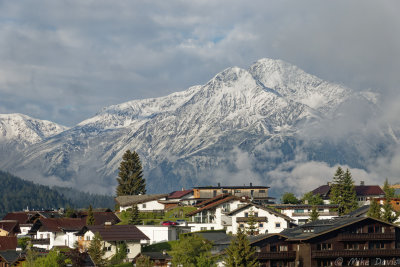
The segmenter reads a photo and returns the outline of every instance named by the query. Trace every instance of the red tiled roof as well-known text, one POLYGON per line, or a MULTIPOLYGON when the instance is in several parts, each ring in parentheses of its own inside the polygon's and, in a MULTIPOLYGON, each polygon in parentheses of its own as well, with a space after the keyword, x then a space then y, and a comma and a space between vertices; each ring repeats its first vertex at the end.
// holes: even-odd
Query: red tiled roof
POLYGON ((15 250, 17 246, 17 237, 0 236, 0 251, 11 250, 15 250))
POLYGON ((0 222, 0 229, 2 229, 8 232, 14 231, 18 233, 20 232, 19 226, 19 222, 15 220, 3 220, 1 221, 0 222))
POLYGON ((191 189, 188 190, 176 191, 175 191, 169 194, 168 199, 173 199, 180 198, 194 191, 191 189))
POLYGON ((210 199, 207 199, 203 201, 198 204, 194 205, 197 206, 203 206, 208 205, 208 204, 216 201, 216 200, 224 198, 230 195, 231 194, 222 194, 218 195, 210 199))
POLYGON ((355 186, 355 188, 357 196, 375 195, 383 195, 385 194, 381 187, 377 185, 358 185, 360 186, 355 186))
POLYGON ((39 213, 36 212, 9 212, 11 213, 7 213, 3 218, 3 220, 16 220, 21 224, 25 224, 29 223, 30 218, 31 218, 39 213))
POLYGON ((135 226, 133 225, 115 225, 107 226, 103 225, 99 225, 97 226, 87 226, 87 229, 94 233, 98 232, 104 241, 126 241, 130 240, 135 241, 145 240, 149 240, 149 238, 135 226))
POLYGON ((82 218, 41 218, 39 220, 41 224, 40 230, 42 231, 57 232, 61 232, 64 230, 74 231, 78 231, 84 227, 86 223, 86 221, 81 219, 82 218))
MULTIPOLYGON (((186 216, 191 216, 199 212, 213 208, 223 203, 227 202, 231 200, 240 200, 240 198, 239 197, 227 194, 222 194, 212 199, 216 199, 218 197, 222 199, 217 200, 202 207, 196 210, 186 214, 188 215, 186 216)), ((211 198, 210 200, 212 200, 211 198)))

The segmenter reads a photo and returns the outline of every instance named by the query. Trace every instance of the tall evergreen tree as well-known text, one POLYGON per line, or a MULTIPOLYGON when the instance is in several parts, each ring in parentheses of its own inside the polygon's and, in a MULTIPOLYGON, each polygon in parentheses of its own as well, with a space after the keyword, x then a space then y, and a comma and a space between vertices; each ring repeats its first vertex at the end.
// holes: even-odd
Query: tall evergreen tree
POLYGON ((310 222, 315 221, 319 219, 319 213, 317 207, 315 205, 312 207, 312 211, 311 211, 309 220, 310 222))
POLYGON ((368 211, 367 216, 378 219, 381 219, 381 207, 378 201, 372 200, 370 202, 370 206, 368 211))
POLYGON ((137 195, 146 193, 146 187, 145 180, 142 173, 142 165, 138 154, 134 151, 127 150, 124 154, 122 162, 120 163, 119 172, 117 180, 118 184, 116 191, 117 196, 126 195, 137 195))
POLYGON ((258 226, 257 217, 256 217, 253 209, 251 209, 249 213, 247 224, 249 226, 246 229, 247 236, 248 235, 257 235, 258 233, 258 226))
POLYGON ((133 205, 131 210, 129 212, 129 217, 128 224, 133 225, 137 225, 141 223, 141 221, 139 215, 139 211, 137 205, 133 205))
POLYGON ((333 183, 331 188, 330 199, 331 204, 337 204, 338 206, 337 210, 340 216, 348 213, 354 210, 358 207, 357 199, 353 179, 348 168, 345 173, 339 166, 333 178, 333 183))
POLYGON ((102 243, 103 241, 99 233, 97 232, 96 232, 93 239, 90 242, 89 249, 88 247, 88 252, 91 258, 96 265, 100 267, 108 265, 107 264, 107 260, 103 259, 104 254, 105 256, 105 250, 104 252, 102 243))
POLYGON ((87 219, 86 220, 86 224, 89 225, 93 225, 95 224, 95 220, 93 210, 92 205, 90 205, 88 211, 87 219))
POLYGON ((384 193, 385 191, 385 202, 383 205, 383 211, 381 217, 384 221, 391 223, 393 223, 397 220, 398 216, 397 212, 393 209, 393 207, 391 203, 392 198, 394 197, 395 193, 394 189, 390 187, 390 185, 387 179, 386 178, 383 188, 384 193))
POLYGON ((230 246, 226 250, 226 256, 224 260, 225 266, 230 267, 252 267, 258 266, 257 260, 254 256, 255 252, 255 249, 251 247, 248 239, 244 232, 239 228, 237 234, 231 241, 230 246))

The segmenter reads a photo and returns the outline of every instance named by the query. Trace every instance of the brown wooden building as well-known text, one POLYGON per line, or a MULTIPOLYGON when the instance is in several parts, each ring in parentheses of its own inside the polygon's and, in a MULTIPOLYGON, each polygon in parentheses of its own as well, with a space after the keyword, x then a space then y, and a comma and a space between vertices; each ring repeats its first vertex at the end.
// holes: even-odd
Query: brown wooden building
POLYGON ((252 246, 256 247, 256 254, 261 266, 309 267, 320 266, 361 266, 376 265, 395 266, 400 264, 400 230, 399 226, 391 224, 375 219, 367 217, 349 217, 327 220, 320 220, 300 226, 295 228, 287 229, 278 234, 273 234, 264 236, 252 241, 252 246))

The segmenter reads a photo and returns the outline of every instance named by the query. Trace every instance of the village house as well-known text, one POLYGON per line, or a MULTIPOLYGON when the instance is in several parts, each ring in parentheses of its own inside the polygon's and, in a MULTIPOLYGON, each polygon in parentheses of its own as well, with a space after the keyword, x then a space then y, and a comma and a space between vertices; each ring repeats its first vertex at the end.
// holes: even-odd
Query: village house
MULTIPOLYGON (((314 206, 307 204, 277 204, 275 205, 271 205, 271 207, 280 210, 282 214, 284 214, 289 217, 293 220, 295 224, 300 225, 307 223, 309 221, 312 210, 314 206)), ((319 215, 319 219, 331 219, 338 216, 338 212, 333 210, 338 207, 338 205, 328 204, 322 205, 315 205, 319 215)))
POLYGON ((139 212, 163 212, 165 207, 166 206, 159 201, 165 201, 168 195, 169 194, 155 194, 151 195, 129 195, 119 196, 114 199, 119 206, 119 211, 125 211, 128 209, 132 208, 133 205, 137 205, 139 212))
POLYGON ((86 223, 85 221, 79 218, 41 218, 36 220, 34 224, 28 234, 31 235, 32 239, 31 241, 34 247, 50 250, 54 247, 66 247, 73 248, 77 238, 75 235, 86 223))
POLYGON ((21 231, 19 226, 19 222, 15 220, 1 220, 0 223, 0 236, 17 236, 21 231))
POLYGON ((238 227, 244 230, 249 227, 249 222, 251 218, 257 223, 253 226, 256 228, 255 234, 278 233, 285 229, 290 227, 293 220, 288 216, 270 208, 249 202, 248 203, 240 205, 235 209, 225 214, 231 218, 231 225, 227 226, 227 232, 231 232, 233 234, 237 234, 238 227))
POLYGON ((174 208, 178 206, 189 206, 193 205, 197 202, 194 198, 194 194, 192 189, 186 190, 182 189, 181 191, 176 191, 172 192, 167 196, 166 200, 161 200, 158 202, 164 204, 165 211, 174 208))
MULTIPOLYGON (((368 205, 370 204, 370 200, 376 198, 381 198, 385 196, 385 194, 381 187, 378 185, 365 185, 364 181, 360 181, 360 185, 355 185, 354 187, 356 192, 357 200, 357 201, 360 206, 364 205, 368 205)), ((319 194, 322 198, 325 204, 330 204, 330 194, 332 185, 330 182, 325 185, 323 185, 311 191, 314 195, 319 194)))
POLYGON ((194 198, 200 202, 204 200, 213 198, 221 194, 229 194, 238 197, 243 197, 248 199, 255 203, 262 204, 269 204, 273 203, 273 198, 268 196, 268 191, 269 187, 265 186, 253 186, 251 182, 249 186, 242 185, 244 186, 221 186, 219 182, 217 186, 193 187, 194 198))
POLYGON ((137 228, 146 235, 149 239, 149 244, 152 244, 161 242, 174 241, 179 239, 179 234, 183 233, 187 233, 190 232, 191 228, 186 226, 163 225, 136 225, 137 228))
MULTIPOLYGON (((0 250, 0 267, 20 267, 24 266, 22 265, 25 260, 25 255, 24 255, 20 252, 18 252, 14 250, 0 250)), ((0 242, 1 244, 1 240, 0 242)))
POLYGON ((79 247, 81 251, 87 251, 90 245, 90 243, 93 239, 95 234, 98 233, 103 241, 103 248, 105 252, 104 259, 110 259, 117 251, 117 246, 122 242, 126 243, 127 247, 127 257, 130 261, 134 259, 141 251, 142 245, 149 243, 149 238, 141 231, 137 227, 133 225, 112 225, 106 223, 105 225, 89 226, 85 226, 76 234, 79 247))
POLYGON ((350 266, 373 265, 386 265, 395 266, 395 261, 400 257, 400 231, 399 226, 369 217, 341 217, 329 220, 319 220, 299 226, 295 228, 287 229, 277 234, 270 234, 265 236, 261 236, 250 244, 256 248, 256 256, 261 266, 287 266, 291 267, 300 266, 318 267, 316 266, 350 266))

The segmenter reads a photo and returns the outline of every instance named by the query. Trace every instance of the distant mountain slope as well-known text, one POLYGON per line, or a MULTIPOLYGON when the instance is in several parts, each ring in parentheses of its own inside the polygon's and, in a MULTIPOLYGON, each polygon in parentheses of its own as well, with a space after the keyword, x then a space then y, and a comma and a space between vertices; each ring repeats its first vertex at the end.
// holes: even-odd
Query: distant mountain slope
POLYGON ((267 174, 282 164, 295 159, 300 152, 305 159, 326 162, 330 164, 338 163, 363 168, 369 158, 385 153, 386 149, 397 142, 397 133, 387 125, 371 128, 371 123, 380 111, 370 95, 356 93, 348 88, 321 80, 288 63, 278 60, 260 59, 247 70, 236 67, 226 69, 214 77, 207 84, 191 87, 185 91, 158 98, 135 100, 105 108, 95 116, 86 120, 71 128, 31 145, 18 154, 1 162, 0 166, 27 179, 49 184, 59 184, 92 192, 113 193, 119 164, 126 149, 136 150, 142 159, 149 192, 165 192, 195 185, 211 184, 217 181, 233 184, 249 182, 268 184, 272 182, 267 174), (348 118, 355 108, 362 108, 362 117, 348 118))
POLYGON ((69 206, 76 208, 86 208, 91 204, 95 207, 107 207, 112 208, 114 205, 113 197, 99 196, 89 194, 79 193, 75 190, 65 188, 57 188, 55 191, 47 186, 35 184, 32 182, 23 180, 6 172, 0 171, 0 218, 4 216, 7 212, 20 211, 28 208, 31 210, 52 209, 65 208, 69 206), (68 195, 63 191, 69 191, 68 195))

